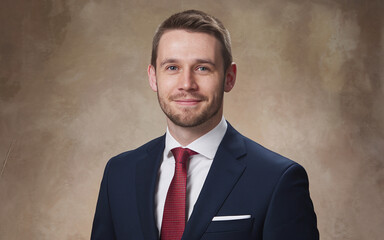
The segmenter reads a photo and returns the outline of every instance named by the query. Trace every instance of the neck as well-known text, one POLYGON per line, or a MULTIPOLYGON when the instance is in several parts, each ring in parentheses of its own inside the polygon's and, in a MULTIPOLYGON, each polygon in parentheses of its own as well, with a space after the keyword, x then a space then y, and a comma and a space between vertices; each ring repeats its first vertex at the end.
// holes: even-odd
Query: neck
POLYGON ((187 146, 195 140, 207 133, 217 126, 220 122, 222 118, 222 113, 218 114, 216 115, 218 116, 213 117, 204 123, 194 127, 182 127, 174 124, 171 120, 167 119, 167 123, 170 134, 183 146, 187 146))

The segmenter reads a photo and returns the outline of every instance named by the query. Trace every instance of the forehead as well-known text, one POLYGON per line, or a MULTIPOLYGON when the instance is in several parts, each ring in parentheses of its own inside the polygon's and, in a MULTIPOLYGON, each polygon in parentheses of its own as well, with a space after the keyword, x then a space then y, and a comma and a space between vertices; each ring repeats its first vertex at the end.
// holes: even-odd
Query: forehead
POLYGON ((169 30, 164 33, 160 39, 158 49, 157 63, 158 63, 165 59, 170 58, 178 59, 183 60, 204 59, 208 59, 212 61, 218 62, 223 61, 221 55, 221 45, 219 41, 213 36, 207 33, 196 32, 192 32, 184 30, 169 30))

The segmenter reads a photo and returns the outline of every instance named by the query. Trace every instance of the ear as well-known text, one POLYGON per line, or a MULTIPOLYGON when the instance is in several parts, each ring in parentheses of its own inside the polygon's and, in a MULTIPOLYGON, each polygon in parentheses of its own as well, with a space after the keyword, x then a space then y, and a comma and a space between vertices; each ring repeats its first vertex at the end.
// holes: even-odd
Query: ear
POLYGON ((228 68, 226 72, 224 88, 225 93, 226 92, 230 92, 234 86, 236 81, 237 66, 236 65, 233 61, 230 66, 228 68))
POLYGON ((151 89, 155 92, 157 92, 157 86, 156 71, 154 66, 153 65, 149 65, 148 68, 148 76, 149 82, 151 89))

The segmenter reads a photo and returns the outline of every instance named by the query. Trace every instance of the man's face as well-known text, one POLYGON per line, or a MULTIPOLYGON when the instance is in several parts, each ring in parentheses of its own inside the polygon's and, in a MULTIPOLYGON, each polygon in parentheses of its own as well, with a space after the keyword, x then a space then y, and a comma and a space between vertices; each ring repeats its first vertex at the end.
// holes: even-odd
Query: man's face
MULTIPOLYGON (((184 30, 171 30, 164 33, 159 42, 156 65, 156 71, 153 66, 149 66, 148 72, 151 88, 157 92, 159 102, 163 111, 171 122, 177 126, 188 127, 195 127, 207 122, 214 122, 216 125, 221 119, 223 107, 223 95, 224 91, 229 91, 233 87, 235 74, 231 73, 229 77, 224 69, 220 42, 214 37, 206 33, 188 32, 184 30), (233 81, 227 81, 232 83, 226 83, 228 78, 233 81)), ((236 67, 231 66, 234 70, 236 73, 236 67)))

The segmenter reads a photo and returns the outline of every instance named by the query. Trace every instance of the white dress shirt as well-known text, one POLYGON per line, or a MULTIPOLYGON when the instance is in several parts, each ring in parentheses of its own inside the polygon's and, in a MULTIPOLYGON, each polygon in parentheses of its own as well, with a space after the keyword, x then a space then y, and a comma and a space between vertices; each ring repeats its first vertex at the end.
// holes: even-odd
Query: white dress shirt
POLYGON ((186 146, 181 146, 173 137, 169 132, 168 127, 167 130, 165 140, 165 147, 163 155, 163 159, 158 174, 158 184, 155 196, 155 213, 156 221, 159 232, 160 232, 161 228, 164 206, 168 190, 174 174, 175 168, 175 161, 171 149, 178 147, 183 147, 188 148, 198 153, 198 154, 192 156, 187 167, 188 171, 187 176, 187 188, 186 205, 188 214, 188 218, 190 217, 196 202, 204 183, 220 143, 224 136, 227 129, 227 124, 223 116, 222 119, 216 127, 207 133, 186 146))

